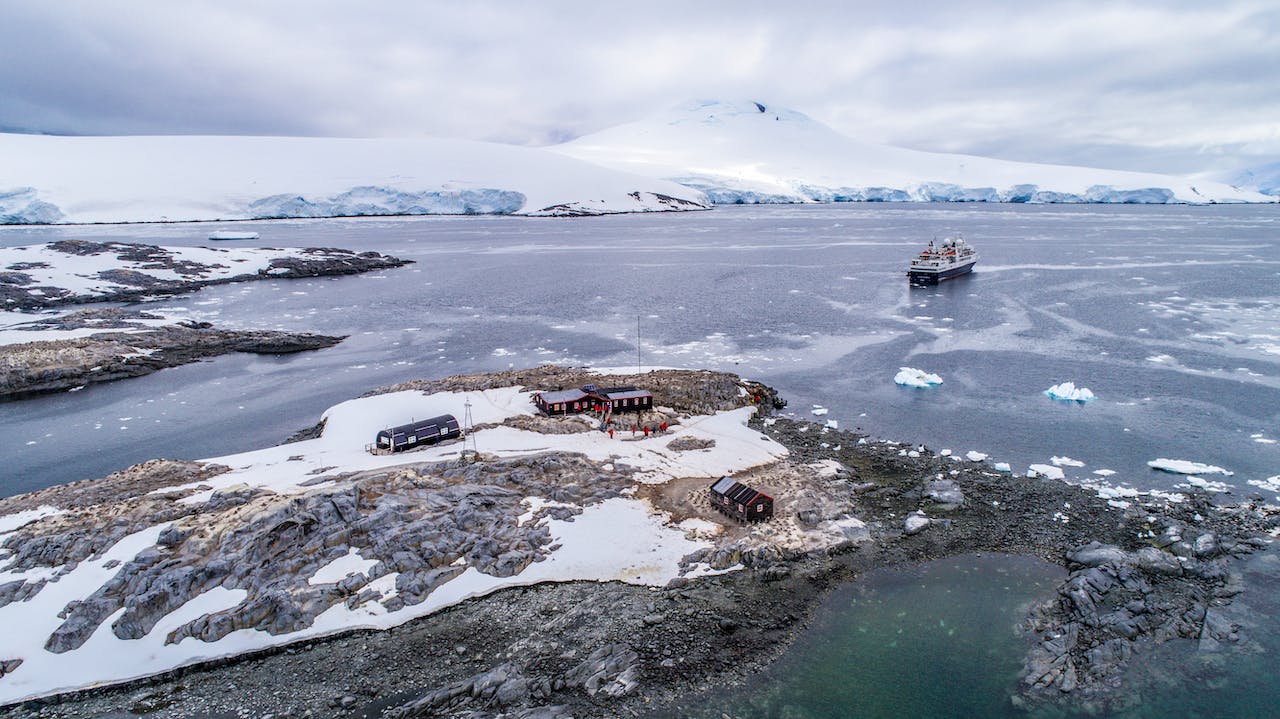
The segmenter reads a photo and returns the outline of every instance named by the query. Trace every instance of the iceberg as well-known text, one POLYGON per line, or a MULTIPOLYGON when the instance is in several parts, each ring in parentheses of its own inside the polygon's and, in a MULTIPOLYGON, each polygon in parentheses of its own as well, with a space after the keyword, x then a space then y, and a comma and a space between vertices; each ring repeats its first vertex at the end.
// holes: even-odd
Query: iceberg
POLYGON ((1161 458, 1147 462, 1148 466, 1154 469, 1171 473, 1192 475, 1205 474, 1221 474, 1230 476, 1234 473, 1221 467, 1190 461, 1161 458))
POLYGON ((1064 479, 1064 473, 1062 469, 1053 465, 1037 464, 1031 464, 1026 474, 1027 477, 1042 477, 1059 480, 1064 479))
POLYGON ((900 371, 895 375, 894 382, 900 385, 921 388, 929 388, 943 383, 941 377, 935 374, 928 373, 918 369, 907 367, 900 367, 900 371))
POLYGON ((1090 389, 1083 387, 1077 388, 1073 382, 1065 382, 1053 386, 1043 392, 1047 396, 1056 400, 1077 402, 1083 404, 1097 398, 1090 389))

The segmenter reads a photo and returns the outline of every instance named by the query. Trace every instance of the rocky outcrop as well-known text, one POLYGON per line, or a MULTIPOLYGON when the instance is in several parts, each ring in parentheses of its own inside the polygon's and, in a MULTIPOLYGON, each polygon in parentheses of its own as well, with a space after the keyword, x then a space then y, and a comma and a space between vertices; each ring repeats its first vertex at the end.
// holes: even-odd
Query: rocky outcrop
POLYGON ((40 323, 51 328, 78 329, 88 327, 104 330, 89 337, 0 345, 0 400, 81 387, 90 384, 146 375, 161 369, 190 363, 208 357, 235 352, 282 354, 320 349, 338 344, 343 337, 273 331, 217 330, 207 323, 189 323, 147 328, 141 321, 158 319, 153 315, 137 311, 111 309, 107 310, 88 310, 40 323))
MULTIPOLYGON (((169 521, 156 544, 122 565, 116 574, 90 596, 65 608, 64 621, 49 637, 44 648, 56 654, 78 648, 109 617, 123 609, 110 628, 122 640, 144 636, 166 615, 211 588, 244 589, 248 596, 236 607, 204 616, 174 629, 166 639, 172 643, 192 638, 213 642, 238 629, 250 628, 283 635, 309 626, 316 615, 341 602, 351 607, 378 600, 390 611, 422 602, 432 590, 462 572, 463 565, 493 576, 513 576, 547 553, 551 540, 547 528, 537 521, 519 522, 525 496, 538 496, 569 505, 543 509, 541 515, 571 516, 585 506, 617 495, 628 483, 628 472, 603 468, 579 455, 549 453, 529 457, 473 463, 453 462, 359 476, 337 487, 294 498, 246 488, 220 491, 201 504, 175 502, 187 493, 138 495, 105 511, 100 508, 45 518, 8 535, 3 546, 13 551, 10 568, 65 567, 97 555, 129 533, 169 521), (353 550, 375 563, 367 572, 350 575, 334 583, 314 585, 307 581, 323 566, 353 550), (395 573, 393 595, 365 588, 370 581, 395 573)), ((0 587, 11 600, 40 591, 37 586, 0 587)))
POLYGON ((289 256, 271 259, 267 267, 237 275, 214 275, 212 270, 225 268, 184 259, 171 248, 136 243, 108 242, 103 243, 72 239, 49 243, 45 249, 80 257, 103 256, 103 261, 137 265, 137 267, 108 267, 98 273, 97 278, 111 284, 104 289, 91 291, 36 285, 33 278, 20 272, 10 272, 0 277, 0 307, 10 310, 35 310, 58 306, 96 302, 131 302, 157 296, 188 293, 210 285, 252 280, 353 274, 402 266, 409 261, 373 252, 357 252, 335 248, 299 248, 289 256), (151 274, 146 270, 164 270, 164 275, 151 274))
POLYGON ((565 683, 572 687, 579 687, 591 697, 599 693, 612 698, 622 697, 634 692, 639 684, 639 655, 627 644, 612 644, 598 649, 566 674, 565 683))
POLYGON ((1035 606, 1021 626, 1037 640, 1023 664, 1024 698, 1039 701, 1072 694, 1072 701, 1112 701, 1111 690, 1119 686, 1134 658, 1149 652, 1148 646, 1176 639, 1192 640, 1215 649, 1245 642, 1241 628, 1216 611, 1239 591, 1238 580, 1232 573, 1225 557, 1253 552, 1253 543, 1228 541, 1225 548, 1217 532, 1191 529, 1173 521, 1164 527, 1155 546, 1145 546, 1132 551, 1094 541, 1066 552, 1072 571, 1052 598, 1035 606), (1193 533, 1192 541, 1182 541, 1183 533, 1193 533))

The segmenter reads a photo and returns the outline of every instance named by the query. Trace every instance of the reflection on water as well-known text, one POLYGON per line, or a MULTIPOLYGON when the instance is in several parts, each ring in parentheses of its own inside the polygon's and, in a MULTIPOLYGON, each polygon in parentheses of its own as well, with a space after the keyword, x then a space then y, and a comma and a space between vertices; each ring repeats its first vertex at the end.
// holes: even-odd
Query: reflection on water
POLYGON ((1236 649, 1201 647, 1194 641, 1180 640, 1147 647, 1136 656, 1112 702, 1105 704, 1068 700, 1061 706, 1018 708, 1013 700, 1028 643, 1014 631, 1031 604, 1049 597, 1066 574, 1061 568, 1037 559, 1002 555, 966 555, 908 568, 876 570, 833 593, 812 624, 779 661, 733 690, 696 698, 678 709, 653 715, 654 719, 721 719, 724 714, 735 719, 886 719, 898 717, 1080 719, 1087 717, 1123 719, 1163 719, 1189 717, 1245 719, 1280 716, 1280 687, 1275 678, 1280 638, 1274 619, 1280 611, 1280 552, 1272 548, 1235 565, 1245 578, 1246 591, 1224 606, 1213 606, 1223 619, 1240 625, 1245 639, 1236 649))
POLYGON ((967 555, 908 568, 874 571, 835 592, 806 631, 783 658, 726 701, 710 701, 704 711, 682 709, 670 715, 717 719, 724 713, 736 718, 841 719, 856 717, 994 717, 1017 715, 1008 698, 1016 685, 1026 644, 1014 631, 1030 603, 1048 596, 1065 576, 1063 569, 1037 559, 998 555, 967 555))

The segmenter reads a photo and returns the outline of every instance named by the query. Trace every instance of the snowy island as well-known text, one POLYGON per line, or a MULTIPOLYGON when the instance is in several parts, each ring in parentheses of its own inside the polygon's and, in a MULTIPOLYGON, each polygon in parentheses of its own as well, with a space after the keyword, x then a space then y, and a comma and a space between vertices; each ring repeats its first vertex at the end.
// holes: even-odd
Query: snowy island
POLYGON ((763 103, 709 101, 691 103, 645 119, 544 148, 448 139, 369 139, 297 137, 189 136, 70 137, 0 134, 0 224, 110 223, 437 214, 499 214, 563 216, 706 209, 714 204, 828 202, 1185 203, 1274 202, 1276 197, 1211 179, 1011 161, 897 148, 846 136, 800 112, 763 103))
POLYGON ((270 248, 219 249, 196 247, 164 247, 132 243, 66 240, 40 245, 0 248, 0 400, 48 392, 79 389, 87 385, 140 375, 230 352, 283 354, 330 347, 343 337, 261 330, 229 330, 156 311, 114 308, 70 309, 90 304, 133 301, 194 291, 211 284, 349 274, 403 266, 406 261, 374 252, 357 253, 333 248, 274 249, 270 248))
POLYGON ((1222 612, 1231 595, 1229 564, 1261 544, 1280 519, 1254 504, 1213 508, 1199 495, 1130 495, 1122 508, 1094 489, 993 471, 981 453, 912 451, 828 426, 769 416, 784 403, 766 386, 719 372, 671 370, 627 374, 547 367, 406 383, 337 405, 295 443, 200 461, 153 460, 109 476, 0 500, 0 622, 8 629, 0 657, 0 702, 13 717, 40 717, 43 704, 24 701, 93 686, 107 688, 61 697, 60 716, 87 716, 164 707, 180 716, 238 711, 294 716, 387 710, 390 716, 612 717, 679 703, 705 687, 739 682, 790 642, 829 590, 870 569, 979 550, 1031 554, 1067 567, 1064 584, 1024 620, 1032 641, 1018 702, 1055 702, 1069 696, 1104 702, 1126 664, 1171 637, 1194 638, 1204 651, 1232 651, 1241 632, 1222 612), (653 409, 626 421, 666 431, 605 433, 590 416, 539 414, 533 393, 588 386, 641 386, 653 393, 653 409), (467 415, 473 420, 463 439, 401 453, 371 453, 368 448, 378 430, 436 414, 467 415), (707 488, 724 474, 768 492, 777 504, 769 522, 742 525, 711 509, 707 488), (1221 597, 1209 613, 1199 604, 1205 596, 1221 597))

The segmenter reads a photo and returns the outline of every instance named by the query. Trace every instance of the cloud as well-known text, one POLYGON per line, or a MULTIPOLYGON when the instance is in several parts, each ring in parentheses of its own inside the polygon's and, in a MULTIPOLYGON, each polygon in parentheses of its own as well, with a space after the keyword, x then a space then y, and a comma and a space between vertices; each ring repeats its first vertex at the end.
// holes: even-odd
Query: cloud
POLYGON ((945 3, 756 2, 627 4, 556 1, 537 3, 300 2, 192 1, 184 3, 0 0, 0 128, 19 131, 88 134, 175 133, 465 137, 528 144, 551 143, 642 117, 690 98, 759 98, 798 109, 850 135, 923 149, 972 152, 1026 160, 1126 162, 1133 169, 1189 171, 1279 155, 1280 75, 1269 69, 1280 54, 1280 10, 1274 3, 1239 1, 1212 8, 1201 3, 1040 3, 1019 7, 997 2, 945 3))

